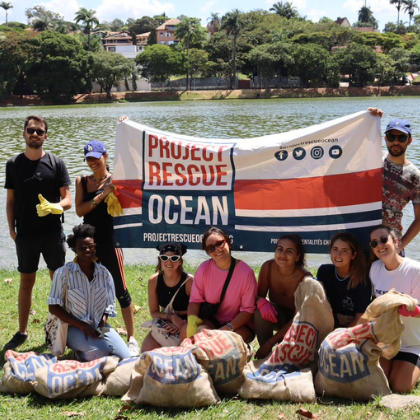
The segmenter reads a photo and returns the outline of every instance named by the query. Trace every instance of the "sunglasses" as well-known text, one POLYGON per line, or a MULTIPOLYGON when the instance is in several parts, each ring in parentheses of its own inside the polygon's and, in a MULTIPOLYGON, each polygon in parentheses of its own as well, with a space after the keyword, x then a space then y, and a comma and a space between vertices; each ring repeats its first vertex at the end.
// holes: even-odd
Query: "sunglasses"
POLYGON ((96 245, 97 244, 90 244, 88 245, 80 245, 76 246, 77 249, 81 251, 86 252, 87 250, 91 250, 95 249, 96 245))
POLYGON ((38 129, 28 128, 27 126, 26 130, 27 134, 31 135, 35 133, 39 136, 43 136, 45 135, 45 131, 40 129, 38 129))
POLYGON ((405 134, 401 134, 397 135, 395 134, 387 133, 386 136, 386 140, 389 142, 395 142, 396 140, 401 143, 405 143, 408 140, 409 136, 405 134))
POLYGON ((370 247, 374 249, 375 248, 380 244, 386 244, 388 241, 389 235, 387 236, 384 235, 379 238, 379 240, 373 240, 369 243, 370 247))
POLYGON ((182 256, 175 255, 171 256, 163 255, 159 255, 158 257, 161 261, 166 262, 169 260, 173 262, 177 262, 181 257, 182 256))
POLYGON ((222 240, 215 243, 216 244, 209 245, 205 247, 205 251, 209 254, 215 252, 216 248, 220 248, 224 246, 226 244, 226 240, 224 239, 222 240))

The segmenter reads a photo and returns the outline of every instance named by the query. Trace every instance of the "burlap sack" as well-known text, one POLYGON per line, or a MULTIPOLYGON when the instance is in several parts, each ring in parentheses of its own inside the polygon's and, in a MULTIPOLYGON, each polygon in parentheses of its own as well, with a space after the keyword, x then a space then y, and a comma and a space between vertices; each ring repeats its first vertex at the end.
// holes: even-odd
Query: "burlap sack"
POLYGON ((138 361, 140 357, 132 357, 120 361, 113 372, 109 373, 102 381, 96 382, 88 387, 83 392, 79 393, 79 397, 94 395, 123 396, 129 390, 131 382, 131 376, 135 365, 138 361))
POLYGON ((3 368, 4 370, 4 374, 0 383, 0 392, 5 393, 27 394, 33 391, 32 383, 36 380, 35 372, 41 368, 55 363, 58 360, 51 354, 45 354, 39 355, 33 352, 19 353, 9 349, 5 354, 6 363, 3 368))
POLYGON ((214 386, 218 394, 236 394, 240 386, 244 380, 243 370, 250 359, 251 353, 251 349, 243 340, 241 336, 233 332, 228 331, 204 329, 189 339, 185 339, 181 344, 181 347, 191 348, 198 347, 202 349, 204 353, 196 353, 196 360, 208 371, 213 381, 214 386))
POLYGON ((244 398, 251 399, 265 399, 286 400, 296 402, 311 402, 316 398, 311 367, 317 359, 317 352, 320 344, 327 334, 333 330, 334 322, 332 311, 321 283, 307 276, 300 284, 295 293, 295 306, 297 311, 292 323, 283 340, 266 359, 248 363, 244 370, 245 380, 243 384, 239 389, 239 395, 244 398))
POLYGON ((73 398, 83 392, 91 385, 104 379, 107 374, 115 370, 119 359, 111 356, 105 357, 89 362, 83 363, 72 360, 63 360, 51 365, 40 368, 35 373, 35 381, 32 386, 36 392, 48 398, 57 399, 64 399, 73 398))
POLYGON ((188 407, 205 406, 219 403, 220 400, 214 388, 211 378, 206 370, 196 361, 196 355, 201 358, 207 357, 201 348, 166 347, 143 353, 135 366, 132 376, 130 390, 122 397, 123 401, 133 402, 137 404, 147 404, 165 407, 188 407))
POLYGON ((387 395, 391 392, 389 386, 388 381, 379 363, 380 356, 390 359, 398 353, 400 346, 400 340, 404 327, 398 313, 398 307, 405 304, 409 310, 413 310, 418 301, 393 289, 387 293, 377 298, 369 306, 357 325, 347 329, 338 329, 328 335, 320 347, 319 354, 318 371, 315 378, 315 384, 316 392, 320 395, 332 396, 350 399, 358 401, 365 401, 379 395, 387 395))

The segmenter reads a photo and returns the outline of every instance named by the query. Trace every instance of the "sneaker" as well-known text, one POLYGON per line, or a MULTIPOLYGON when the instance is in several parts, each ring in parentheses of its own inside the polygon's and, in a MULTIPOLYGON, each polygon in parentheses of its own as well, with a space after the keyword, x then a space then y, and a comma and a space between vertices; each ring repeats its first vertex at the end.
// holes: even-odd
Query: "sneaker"
POLYGON ((140 350, 138 344, 136 340, 132 335, 127 343, 127 346, 132 357, 136 357, 139 356, 140 352, 140 350))
POLYGON ((16 349, 18 347, 24 343, 29 337, 27 333, 22 333, 18 331, 8 343, 4 346, 3 351, 12 350, 16 349))

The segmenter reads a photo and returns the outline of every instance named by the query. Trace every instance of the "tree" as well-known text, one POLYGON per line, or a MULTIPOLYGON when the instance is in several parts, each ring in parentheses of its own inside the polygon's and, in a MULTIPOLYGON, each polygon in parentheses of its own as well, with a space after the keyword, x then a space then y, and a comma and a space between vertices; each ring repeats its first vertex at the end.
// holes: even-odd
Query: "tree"
POLYGON ((394 62, 394 79, 397 83, 404 80, 406 74, 409 68, 410 64, 409 60, 410 56, 409 52, 402 48, 394 48, 390 50, 389 55, 394 62))
POLYGON ((398 26, 400 22, 399 23, 399 18, 400 10, 405 1, 406 0, 389 0, 390 2, 390 4, 396 5, 397 11, 398 11, 397 22, 397 26, 398 26))
POLYGON ((207 65, 209 60, 209 56, 207 52, 203 50, 199 49, 192 48, 191 50, 190 48, 189 62, 189 66, 192 78, 194 74, 198 73, 202 74, 206 73, 207 69, 207 65))
POLYGON ((90 76, 90 62, 88 54, 74 37, 51 31, 45 31, 31 40, 31 44, 33 53, 33 61, 27 75, 28 83, 37 93, 43 99, 50 100, 55 102, 60 101, 69 102, 74 95, 87 92, 91 89, 90 76))
POLYGON ((206 20, 208 21, 207 28, 210 32, 212 36, 213 35, 220 30, 221 23, 221 19, 220 18, 219 13, 211 13, 210 17, 206 20))
POLYGON ((157 44, 157 33, 156 29, 152 29, 148 38, 148 44, 149 46, 157 44))
POLYGON ((391 82, 394 76, 394 69, 395 63, 393 59, 388 55, 380 53, 377 53, 377 62, 375 68, 375 75, 377 79, 378 85, 378 91, 379 93, 379 88, 381 84, 387 83, 391 82))
POLYGON ((237 72, 236 65, 237 41, 238 37, 242 30, 244 26, 244 22, 242 18, 241 19, 242 13, 237 9, 232 11, 225 14, 222 18, 221 25, 221 29, 225 30, 227 35, 232 37, 233 42, 232 45, 232 53, 233 75, 233 89, 236 89, 237 85, 237 72))
POLYGON ((353 85, 362 87, 366 85, 368 82, 373 80, 373 76, 376 63, 376 53, 368 46, 359 44, 355 42, 350 42, 348 46, 337 51, 333 57, 339 66, 341 74, 348 74, 350 77, 350 83, 353 85))
POLYGON ((409 16, 409 26, 411 26, 411 22, 415 11, 415 9, 419 9, 419 8, 415 0, 405 0, 404 2, 404 6, 403 10, 404 12, 408 12, 409 16))
POLYGON ((5 22, 7 27, 8 25, 8 10, 14 7, 13 6, 11 3, 10 3, 3 1, 0 3, 0 7, 4 9, 5 11, 6 17, 6 21, 5 22))
POLYGON ((75 21, 77 25, 80 21, 84 23, 84 32, 88 37, 88 51, 91 51, 91 34, 99 24, 99 20, 95 17, 96 11, 92 9, 87 10, 86 8, 80 8, 75 14, 75 21))
POLYGON ((254 48, 249 52, 247 57, 251 64, 253 64, 257 70, 259 85, 263 80, 263 85, 268 92, 270 82, 274 77, 276 73, 277 67, 277 63, 279 62, 280 58, 276 52, 272 49, 270 44, 262 44, 264 45, 259 45, 254 48))
POLYGON ((130 33, 134 32, 136 34, 141 34, 145 33, 150 32, 155 29, 159 26, 158 21, 148 16, 144 16, 140 19, 136 19, 133 23, 129 25, 129 31, 130 33))
MULTIPOLYGON (((175 37, 181 41, 185 43, 187 55, 187 59, 189 56, 189 49, 191 43, 195 43, 202 39, 203 39, 203 31, 200 24, 200 20, 196 18, 185 18, 176 26, 175 37)), ((189 75, 189 69, 187 65, 186 82, 186 90, 190 90, 189 75)))
POLYGON ((145 49, 145 51, 137 55, 135 60, 137 65, 140 67, 140 73, 142 77, 152 82, 162 82, 162 83, 172 75, 181 74, 185 71, 185 64, 186 60, 183 53, 172 49, 168 46, 159 44, 155 44, 145 49))
POLYGON ((370 7, 362 6, 358 13, 358 22, 353 25, 355 27, 366 27, 366 26, 375 28, 376 30, 378 27, 378 23, 376 19, 374 18, 373 13, 370 7))
POLYGON ((41 32, 47 30, 56 30, 59 32, 63 32, 59 29, 62 28, 63 22, 63 17, 58 13, 47 10, 44 6, 36 5, 35 7, 29 8, 25 10, 25 15, 27 16, 28 22, 32 27, 36 31, 41 32))
POLYGON ((281 1, 274 4, 273 5, 269 10, 287 19, 295 19, 299 17, 299 13, 298 13, 296 8, 292 6, 292 2, 286 2, 284 3, 281 1))
POLYGON ((107 51, 101 51, 91 54, 92 60, 92 76, 106 93, 108 98, 112 100, 111 90, 114 84, 119 81, 128 79, 132 75, 133 71, 132 65, 130 60, 120 54, 107 51))

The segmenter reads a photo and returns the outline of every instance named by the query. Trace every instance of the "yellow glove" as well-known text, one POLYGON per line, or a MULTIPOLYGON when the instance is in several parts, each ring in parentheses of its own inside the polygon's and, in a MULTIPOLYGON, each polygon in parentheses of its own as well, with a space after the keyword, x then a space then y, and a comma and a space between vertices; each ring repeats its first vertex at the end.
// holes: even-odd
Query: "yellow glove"
POLYGON ((46 200, 40 193, 38 196, 40 203, 41 204, 36 205, 37 212, 39 217, 43 217, 49 214, 62 214, 63 210, 62 206, 58 203, 51 203, 46 200))
POLYGON ((198 331, 198 326, 202 324, 203 321, 198 317, 194 315, 190 315, 189 317, 188 315, 187 332, 187 338, 189 338, 195 335, 198 331))
POLYGON ((112 191, 105 199, 105 201, 107 205, 107 209, 108 213, 112 216, 119 216, 123 214, 123 211, 118 199, 112 191))

